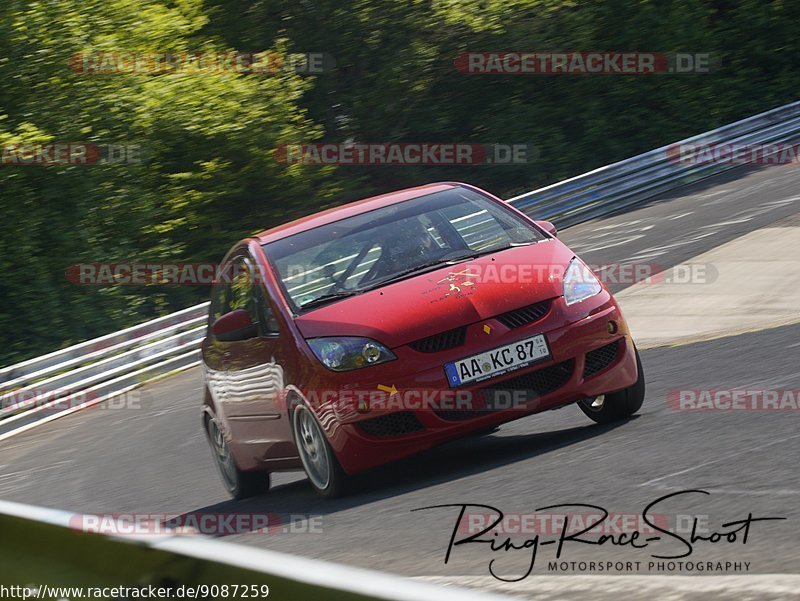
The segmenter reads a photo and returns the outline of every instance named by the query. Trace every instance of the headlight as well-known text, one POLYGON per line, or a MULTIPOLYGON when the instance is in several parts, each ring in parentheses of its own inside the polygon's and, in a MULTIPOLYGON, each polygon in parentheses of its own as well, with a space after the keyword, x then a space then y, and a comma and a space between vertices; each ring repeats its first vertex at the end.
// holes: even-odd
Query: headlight
POLYGON ((566 304, 570 305, 581 301, 591 297, 601 292, 602 288, 601 284, 591 270, 579 259, 575 256, 570 263, 565 273, 563 280, 563 292, 566 304))
POLYGON ((328 368, 335 371, 346 371, 378 364, 396 359, 395 355, 383 345, 371 339, 358 337, 325 337, 306 340, 318 359, 328 368))

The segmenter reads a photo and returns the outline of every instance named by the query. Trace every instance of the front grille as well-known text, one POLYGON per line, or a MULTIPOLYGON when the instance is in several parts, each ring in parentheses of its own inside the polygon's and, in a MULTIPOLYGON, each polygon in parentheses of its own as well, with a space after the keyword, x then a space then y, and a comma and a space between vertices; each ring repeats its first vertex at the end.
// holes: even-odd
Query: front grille
MULTIPOLYGON (((467 329, 465 325, 457 328, 436 334, 412 342, 408 345, 418 352, 429 353, 439 352, 460 346, 464 343, 467 329)), ((496 317, 497 320, 510 329, 513 329, 536 322, 545 316, 549 312, 552 302, 552 298, 507 312, 496 317)))
POLYGON ((358 422, 358 426, 368 435, 378 437, 391 437, 420 431, 426 429, 413 413, 409 412, 398 412, 385 415, 375 418, 358 422))
POLYGON ((617 357, 619 345, 619 340, 618 340, 589 352, 585 357, 585 364, 583 373, 583 377, 586 378, 600 372, 612 364, 617 357))
POLYGON ((567 383, 572 374, 574 367, 574 359, 566 361, 489 385, 481 390, 483 398, 483 408, 464 410, 436 411, 437 415, 443 419, 454 421, 460 421, 480 417, 487 414, 505 409, 513 409, 517 402, 527 402, 555 391, 567 383))
POLYGON ((545 316, 548 312, 552 303, 552 299, 530 305, 499 315, 496 319, 510 329, 521 327, 536 322, 545 316))
POLYGON ((462 345, 465 341, 466 327, 463 326, 458 328, 453 329, 420 339, 410 343, 409 346, 418 352, 429 353, 439 352, 462 345))

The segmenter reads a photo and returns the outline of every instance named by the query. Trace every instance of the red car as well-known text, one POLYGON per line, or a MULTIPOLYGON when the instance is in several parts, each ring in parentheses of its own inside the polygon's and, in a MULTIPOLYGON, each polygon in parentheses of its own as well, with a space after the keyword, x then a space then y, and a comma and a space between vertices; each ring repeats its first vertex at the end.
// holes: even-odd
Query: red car
POLYGON ((222 274, 212 292, 208 334, 201 346, 205 388, 204 425, 226 489, 238 499, 267 490, 270 471, 304 469, 313 488, 325 498, 343 493, 348 476, 421 451, 451 439, 489 431, 509 420, 575 403, 593 420, 602 423, 625 418, 640 409, 644 396, 644 373, 624 318, 612 295, 569 248, 557 239, 552 223, 532 220, 493 195, 464 183, 437 183, 371 198, 302 218, 237 243, 224 259, 222 274))

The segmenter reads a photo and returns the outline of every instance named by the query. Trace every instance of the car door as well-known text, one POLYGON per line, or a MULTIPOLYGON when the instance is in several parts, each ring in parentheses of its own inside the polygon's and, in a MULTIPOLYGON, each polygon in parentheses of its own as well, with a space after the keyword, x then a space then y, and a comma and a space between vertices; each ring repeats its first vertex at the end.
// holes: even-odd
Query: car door
POLYGON ((276 318, 274 304, 257 275, 252 257, 244 250, 232 258, 226 273, 231 274, 227 297, 226 312, 245 310, 255 326, 255 335, 246 339, 219 343, 222 347, 225 386, 224 413, 234 441, 251 446, 261 460, 293 455, 289 429, 285 415, 283 390, 285 386, 283 360, 285 352, 282 346, 287 337, 276 318))

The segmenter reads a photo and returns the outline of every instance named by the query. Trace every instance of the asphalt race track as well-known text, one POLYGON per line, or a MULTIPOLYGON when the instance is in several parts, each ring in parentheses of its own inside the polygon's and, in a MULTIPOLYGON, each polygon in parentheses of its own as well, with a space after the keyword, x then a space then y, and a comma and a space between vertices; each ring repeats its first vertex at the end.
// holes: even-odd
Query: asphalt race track
MULTIPOLYGON (((197 368, 144 387, 139 408, 109 410, 96 407, 44 425, 0 443, 0 498, 84 513, 138 513, 160 514, 252 512, 311 518, 269 534, 244 532, 225 537, 230 541, 411 576, 443 576, 456 583, 461 576, 487 576, 489 562, 496 557, 495 571, 512 576, 524 575, 531 558, 529 552, 492 553, 485 544, 456 546, 447 565, 443 562, 459 508, 444 508, 413 512, 415 508, 445 504, 484 504, 511 514, 530 513, 543 506, 574 502, 601 506, 613 514, 640 514, 649 503, 664 495, 688 489, 709 491, 666 500, 657 510, 672 525, 687 515, 705 515, 711 532, 747 516, 788 518, 751 524, 747 542, 698 543, 688 561, 749 562, 749 571, 729 569, 718 574, 798 573, 796 548, 800 539, 800 480, 797 465, 800 435, 798 411, 683 412, 667 405, 668 392, 682 389, 797 388, 800 377, 800 323, 695 343, 646 349, 642 353, 648 389, 641 415, 613 427, 595 426, 574 406, 512 422, 491 435, 462 440, 359 477, 353 495, 335 501, 318 500, 300 473, 274 475, 270 494, 241 503, 228 501, 199 428, 200 380, 197 368)), ((793 164, 724 174, 625 213, 566 229, 560 236, 590 263, 650 261, 667 268, 758 229, 795 220, 800 211, 800 173, 793 164)), ((653 574, 694 574, 698 572, 649 570, 650 553, 681 554, 686 548, 672 539, 647 549, 576 544, 565 547, 561 561, 641 561, 638 572, 653 574)), ((554 545, 541 548, 532 574, 553 574, 547 566, 555 557, 554 545)), ((784 249, 790 259, 800 261, 800 249, 784 249)))

